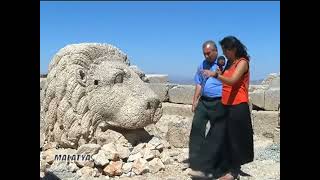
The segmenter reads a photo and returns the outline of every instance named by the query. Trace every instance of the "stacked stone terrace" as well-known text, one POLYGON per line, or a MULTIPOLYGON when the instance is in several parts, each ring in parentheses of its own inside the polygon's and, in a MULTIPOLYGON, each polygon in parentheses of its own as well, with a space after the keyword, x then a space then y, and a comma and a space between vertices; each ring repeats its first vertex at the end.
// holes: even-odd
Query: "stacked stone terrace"
MULTIPOLYGON (((279 143, 280 135, 280 74, 274 73, 269 74, 260 85, 250 85, 249 90, 250 103, 253 126, 255 135, 269 138, 273 139, 274 142, 279 143)), ((146 74, 146 76, 149 80, 149 86, 160 98, 163 103, 164 114, 171 115, 179 115, 185 117, 192 118, 193 114, 191 111, 192 98, 194 93, 195 87, 194 85, 183 85, 168 83, 168 75, 162 75, 146 74)))

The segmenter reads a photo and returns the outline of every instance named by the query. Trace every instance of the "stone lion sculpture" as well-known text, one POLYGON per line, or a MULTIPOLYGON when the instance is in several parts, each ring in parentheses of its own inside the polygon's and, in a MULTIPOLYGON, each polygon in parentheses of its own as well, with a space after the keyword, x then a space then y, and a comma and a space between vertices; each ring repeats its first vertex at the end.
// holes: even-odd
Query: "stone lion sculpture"
POLYGON ((96 138, 95 130, 99 127, 107 128, 111 127, 127 129, 135 129, 142 128, 159 120, 162 114, 161 102, 155 93, 150 89, 144 83, 134 71, 129 67, 130 63, 126 55, 120 49, 108 44, 86 43, 68 45, 60 50, 59 50, 50 63, 47 76, 46 83, 42 91, 42 99, 40 112, 41 124, 41 134, 47 142, 56 142, 62 147, 67 147, 76 148, 82 144, 95 142, 96 138))

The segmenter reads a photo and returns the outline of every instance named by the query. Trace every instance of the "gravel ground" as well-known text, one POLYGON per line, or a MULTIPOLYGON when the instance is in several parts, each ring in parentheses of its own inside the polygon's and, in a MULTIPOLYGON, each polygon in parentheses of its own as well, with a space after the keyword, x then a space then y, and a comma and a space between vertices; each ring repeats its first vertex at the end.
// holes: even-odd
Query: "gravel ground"
MULTIPOLYGON (((247 174, 242 174, 241 180, 280 180, 280 145, 275 144, 269 139, 265 138, 261 138, 255 137, 254 146, 255 144, 255 159, 253 162, 246 164, 242 166, 242 171, 247 174)), ((189 169, 186 169, 186 165, 182 163, 176 161, 171 164, 165 166, 165 170, 162 170, 154 174, 148 173, 142 175, 138 175, 131 177, 115 177, 115 178, 103 176, 97 177, 81 177, 80 180, 107 180, 105 179, 114 180, 167 180, 191 180, 191 177, 188 176, 187 173, 189 169)), ((74 177, 72 178, 65 178, 71 180, 79 178, 74 177)))

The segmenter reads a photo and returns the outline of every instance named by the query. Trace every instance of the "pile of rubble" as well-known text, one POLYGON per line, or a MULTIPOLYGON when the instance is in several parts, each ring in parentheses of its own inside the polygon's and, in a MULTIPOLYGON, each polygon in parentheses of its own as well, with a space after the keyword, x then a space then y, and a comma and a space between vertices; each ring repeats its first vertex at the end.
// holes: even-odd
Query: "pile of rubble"
MULTIPOLYGON (((68 149, 58 148, 57 143, 48 143, 43 146, 43 150, 40 155, 41 174, 43 177, 46 173, 50 172, 61 179, 73 178, 77 179, 81 177, 99 177, 101 176, 105 178, 118 177, 130 177, 147 173, 156 173, 165 170, 165 165, 173 164, 175 162, 181 163, 188 158, 188 148, 176 148, 171 146, 167 141, 154 136, 147 142, 142 142, 133 147, 129 142, 123 143, 119 142, 115 139, 111 142, 102 146, 98 144, 85 144, 76 149, 68 149)), ((118 134, 115 130, 113 134, 118 134)))

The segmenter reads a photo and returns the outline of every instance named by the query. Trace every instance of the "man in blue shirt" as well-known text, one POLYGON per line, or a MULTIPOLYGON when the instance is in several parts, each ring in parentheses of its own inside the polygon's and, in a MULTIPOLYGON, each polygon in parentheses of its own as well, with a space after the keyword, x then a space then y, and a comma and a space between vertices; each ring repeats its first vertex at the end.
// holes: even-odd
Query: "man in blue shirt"
POLYGON ((213 77, 207 77, 203 74, 203 70, 215 71, 219 67, 217 63, 217 57, 218 53, 216 44, 212 41, 206 41, 203 45, 203 52, 205 59, 199 66, 194 78, 196 86, 194 96, 193 95, 192 111, 194 114, 189 142, 189 163, 191 170, 188 175, 197 176, 206 176, 205 172, 213 172, 216 167, 220 165, 221 149, 225 132, 225 122, 223 118, 225 112, 221 101, 222 89, 222 85, 221 81, 213 77), (205 139, 210 139, 210 148, 205 149, 201 148, 204 144, 209 142, 205 139), (207 135, 205 135, 206 125, 209 120, 211 125, 207 135))

